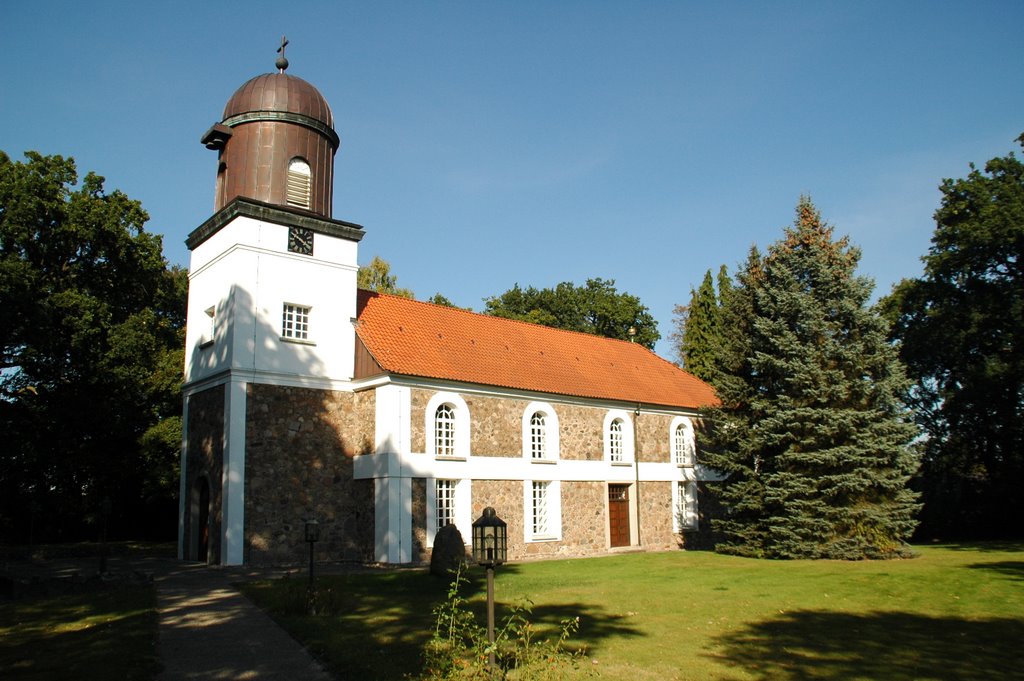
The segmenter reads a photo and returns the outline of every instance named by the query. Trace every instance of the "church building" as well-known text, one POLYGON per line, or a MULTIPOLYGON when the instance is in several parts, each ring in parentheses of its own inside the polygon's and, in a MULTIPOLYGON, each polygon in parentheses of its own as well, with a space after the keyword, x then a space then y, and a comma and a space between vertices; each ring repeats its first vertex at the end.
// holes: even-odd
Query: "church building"
POLYGON ((468 542, 472 523, 488 505, 508 524, 508 558, 585 556, 624 550, 683 548, 698 527, 697 485, 706 473, 696 460, 695 426, 699 408, 716 402, 711 387, 638 344, 539 326, 357 289, 357 254, 365 229, 332 216, 333 168, 340 141, 328 103, 313 85, 286 73, 287 61, 280 57, 277 72, 257 76, 241 86, 227 102, 222 118, 201 139, 217 156, 214 214, 187 237, 190 250, 178 544, 180 558, 227 565, 301 562, 306 554, 303 529, 308 518, 319 521, 318 558, 411 565, 428 560, 436 530, 453 522, 468 542))

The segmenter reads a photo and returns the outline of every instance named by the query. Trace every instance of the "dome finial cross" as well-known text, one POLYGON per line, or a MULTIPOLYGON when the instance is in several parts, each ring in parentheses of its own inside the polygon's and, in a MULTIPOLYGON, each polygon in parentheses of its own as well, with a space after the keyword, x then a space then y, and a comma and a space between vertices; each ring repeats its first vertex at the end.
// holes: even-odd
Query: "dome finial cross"
POLYGON ((285 56, 285 49, 289 42, 284 34, 281 40, 281 44, 277 51, 280 55, 275 62, 275 66, 278 68, 280 73, 283 73, 288 67, 289 63, 285 56))

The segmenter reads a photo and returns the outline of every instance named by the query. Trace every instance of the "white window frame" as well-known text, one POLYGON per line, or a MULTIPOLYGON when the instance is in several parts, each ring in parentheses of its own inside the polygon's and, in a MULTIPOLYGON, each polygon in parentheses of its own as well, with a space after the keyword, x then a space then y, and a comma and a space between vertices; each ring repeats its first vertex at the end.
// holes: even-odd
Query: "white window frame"
POLYGON ((635 459, 634 438, 631 415, 623 410, 610 410, 605 416, 603 428, 604 454, 605 460, 613 465, 632 465, 635 459), (619 438, 613 437, 613 424, 617 421, 621 421, 621 430, 618 434, 619 438), (613 450, 617 441, 620 451, 613 450))
POLYGON ((439 529, 438 524, 438 482, 442 480, 454 483, 454 509, 454 523, 459 530, 464 542, 471 542, 472 534, 471 518, 472 484, 471 479, 428 478, 426 487, 427 497, 426 540, 428 548, 432 547, 435 535, 439 529))
POLYGON ((696 449, 695 430, 690 418, 679 416, 673 419, 670 426, 669 433, 673 464, 682 467, 694 467, 696 463, 696 449))
POLYGON ((200 338, 200 347, 207 347, 211 345, 215 342, 216 326, 216 306, 211 306, 204 310, 204 312, 207 317, 207 324, 205 332, 200 338))
POLYGON ((554 480, 524 480, 523 487, 524 531, 524 541, 528 543, 558 541, 562 540, 561 497, 560 481, 554 480), (536 524, 535 509, 535 488, 539 490, 544 489, 544 507, 546 526, 543 532, 535 532, 534 528, 536 524))
POLYGON ((308 162, 299 156, 290 160, 287 171, 286 192, 286 205, 309 209, 311 206, 311 168, 308 162))
POLYGON ((456 433, 455 429, 456 419, 455 407, 448 403, 443 403, 434 410, 434 443, 433 452, 436 458, 455 458, 456 438, 456 433))
POLYGON ((441 391, 434 394, 428 402, 424 413, 425 423, 425 439, 426 453, 440 460, 464 460, 470 457, 470 415, 468 407, 463 398, 455 393, 441 391), (437 455, 437 441, 436 416, 438 408, 445 404, 453 411, 454 427, 454 447, 450 454, 442 456, 437 455))
POLYGON ((447 479, 435 479, 435 498, 434 511, 435 527, 439 530, 449 524, 456 524, 456 498, 457 480, 447 479))
POLYGON ((296 303, 284 302, 282 308, 281 340, 290 342, 311 343, 312 315, 312 306, 296 303))
POLYGON ((560 448, 559 425, 557 414, 550 404, 543 402, 530 402, 522 414, 522 451, 523 457, 533 463, 543 464, 548 463, 556 463, 560 457, 560 448), (535 445, 537 441, 533 419, 536 414, 543 415, 544 421, 540 435, 543 446, 543 455, 538 457, 535 445))
POLYGON ((673 484, 672 493, 672 523, 674 532, 679 533, 685 531, 694 531, 699 529, 699 520, 697 504, 697 483, 693 481, 678 481, 673 484))

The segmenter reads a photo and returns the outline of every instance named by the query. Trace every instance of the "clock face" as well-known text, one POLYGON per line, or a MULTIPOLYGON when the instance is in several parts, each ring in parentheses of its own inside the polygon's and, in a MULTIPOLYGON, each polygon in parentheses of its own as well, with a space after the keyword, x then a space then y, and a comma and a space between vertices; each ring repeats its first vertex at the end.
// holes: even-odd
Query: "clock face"
POLYGON ((312 230, 307 228, 290 227, 288 238, 288 251, 306 255, 312 255, 313 251, 313 246, 314 234, 312 230))

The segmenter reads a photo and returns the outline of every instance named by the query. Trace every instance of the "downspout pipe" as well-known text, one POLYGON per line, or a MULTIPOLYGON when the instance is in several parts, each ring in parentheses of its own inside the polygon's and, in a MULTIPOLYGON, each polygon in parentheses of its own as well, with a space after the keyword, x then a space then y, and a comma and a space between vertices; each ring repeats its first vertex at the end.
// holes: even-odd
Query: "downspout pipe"
POLYGON ((639 465, 639 450, 638 427, 638 421, 641 411, 641 404, 637 403, 634 413, 633 424, 633 436, 635 487, 636 511, 637 525, 637 547, 642 546, 641 535, 641 507, 639 465))

